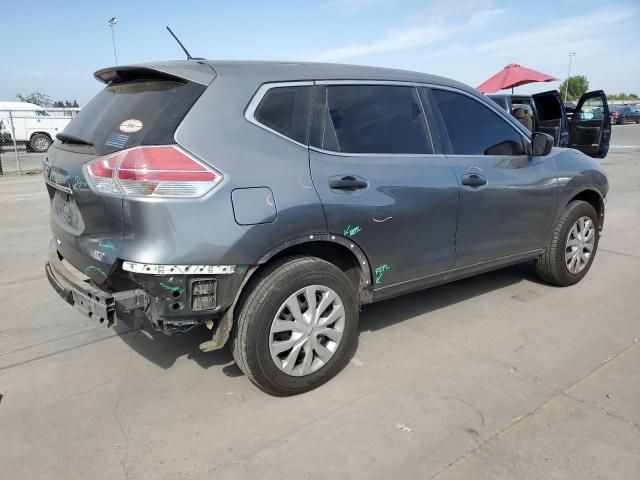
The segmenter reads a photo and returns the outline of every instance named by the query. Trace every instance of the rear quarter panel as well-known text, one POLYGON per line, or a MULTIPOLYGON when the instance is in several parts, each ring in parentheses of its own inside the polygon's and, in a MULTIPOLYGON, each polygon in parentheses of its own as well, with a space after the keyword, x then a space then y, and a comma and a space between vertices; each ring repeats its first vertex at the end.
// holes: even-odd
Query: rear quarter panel
POLYGON ((320 201, 311 181, 307 148, 295 144, 249 122, 244 117, 244 110, 261 82, 253 77, 224 77, 218 76, 187 115, 175 134, 177 143, 189 152, 222 173, 225 180, 214 191, 197 200, 124 200, 125 236, 120 258, 144 263, 207 264, 254 264, 270 250, 294 238, 306 234, 327 233, 326 222, 320 201), (235 221, 231 194, 236 188, 266 187, 272 190, 272 198, 263 198, 266 203, 274 203, 277 214, 272 222, 253 225, 240 225, 235 221))

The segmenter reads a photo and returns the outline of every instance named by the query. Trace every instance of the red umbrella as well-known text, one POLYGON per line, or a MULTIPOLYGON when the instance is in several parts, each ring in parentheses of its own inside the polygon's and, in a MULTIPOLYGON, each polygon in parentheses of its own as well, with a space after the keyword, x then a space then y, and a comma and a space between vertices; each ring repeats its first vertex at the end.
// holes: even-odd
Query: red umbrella
POLYGON ((511 88, 530 83, 556 81, 559 79, 537 71, 515 64, 509 64, 500 71, 475 88, 482 93, 493 93, 503 89, 511 88))

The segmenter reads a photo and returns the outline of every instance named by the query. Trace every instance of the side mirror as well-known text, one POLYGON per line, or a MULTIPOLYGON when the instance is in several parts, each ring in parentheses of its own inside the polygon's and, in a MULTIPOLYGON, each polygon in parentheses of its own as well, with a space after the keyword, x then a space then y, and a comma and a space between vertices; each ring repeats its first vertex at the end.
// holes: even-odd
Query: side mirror
POLYGON ((554 143, 554 138, 546 133, 537 132, 532 134, 532 156, 546 156, 550 154, 554 143))

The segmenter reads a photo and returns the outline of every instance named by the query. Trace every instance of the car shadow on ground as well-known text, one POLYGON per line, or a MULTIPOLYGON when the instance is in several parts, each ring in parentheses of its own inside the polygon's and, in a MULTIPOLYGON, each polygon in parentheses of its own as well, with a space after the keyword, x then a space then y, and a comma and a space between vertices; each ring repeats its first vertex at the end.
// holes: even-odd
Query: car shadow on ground
POLYGON ((242 374, 235 364, 228 346, 218 351, 203 353, 199 348, 200 344, 211 339, 213 333, 205 327, 198 327, 188 332, 179 335, 169 336, 154 330, 148 321, 136 318, 135 322, 119 322, 115 328, 117 332, 122 334, 118 337, 130 346, 135 352, 163 369, 171 368, 178 358, 185 357, 194 361, 204 369, 214 366, 224 366, 223 372, 230 376, 238 376, 242 374))
POLYGON ((497 290, 513 285, 525 280, 534 283, 545 284, 536 277, 533 261, 519 264, 434 287, 380 302, 363 307, 360 317, 359 331, 377 331, 412 318, 426 314, 482 295, 497 290))
MULTIPOLYGON (((412 318, 477 297, 489 292, 507 287, 525 280, 538 283, 532 263, 524 263, 402 296, 363 307, 360 319, 359 331, 377 331, 412 318)), ((211 331, 203 327, 196 328, 183 334, 169 337, 152 329, 149 323, 137 318, 133 323, 119 323, 115 328, 122 340, 141 356, 164 369, 172 368, 177 359, 185 356, 194 361, 204 369, 214 366, 222 366, 222 372, 231 377, 243 375, 233 360, 228 344, 221 350, 205 353, 200 351, 199 344, 211 339, 211 331)))

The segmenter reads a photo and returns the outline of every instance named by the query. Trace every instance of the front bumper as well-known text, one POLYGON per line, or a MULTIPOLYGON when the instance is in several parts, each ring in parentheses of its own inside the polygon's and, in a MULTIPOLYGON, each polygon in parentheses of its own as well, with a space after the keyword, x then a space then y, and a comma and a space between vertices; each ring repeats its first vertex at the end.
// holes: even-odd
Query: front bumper
POLYGON ((110 327, 117 321, 116 311, 130 312, 137 309, 144 310, 148 304, 147 294, 141 289, 137 289, 111 293, 93 286, 88 278, 84 279, 67 267, 58 253, 55 241, 50 244, 49 257, 45 267, 47 277, 52 287, 66 302, 73 306, 85 316, 97 320, 101 323, 107 322, 110 327))

